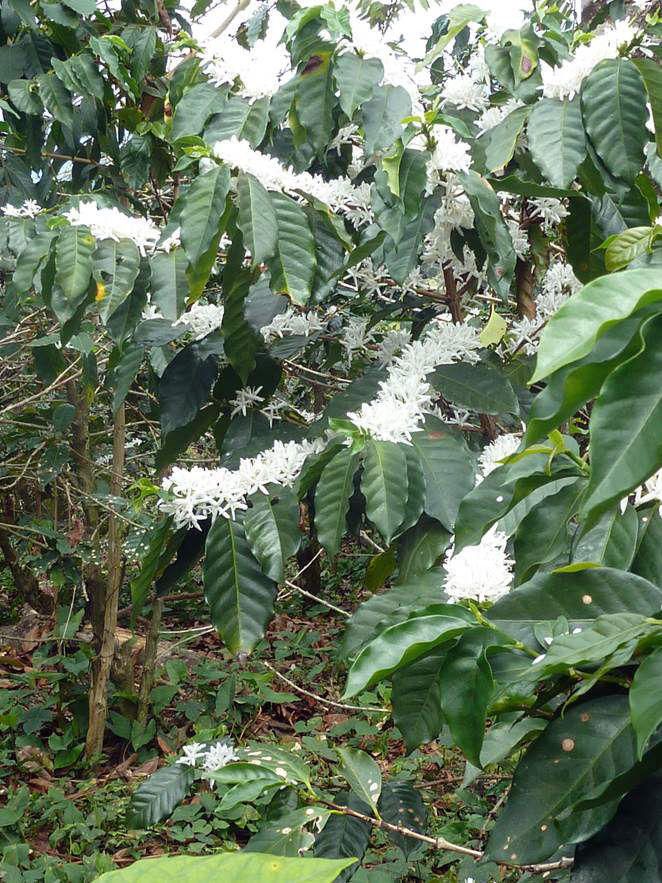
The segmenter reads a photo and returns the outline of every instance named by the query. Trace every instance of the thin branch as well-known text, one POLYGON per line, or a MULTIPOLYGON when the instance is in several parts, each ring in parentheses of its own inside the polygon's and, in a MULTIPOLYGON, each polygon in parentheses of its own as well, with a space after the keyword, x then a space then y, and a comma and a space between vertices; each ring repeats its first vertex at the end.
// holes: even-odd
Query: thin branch
MULTIPOLYGON (((73 378, 66 376, 72 368, 74 368, 80 359, 80 355, 60 373, 50 385, 38 393, 26 399, 21 399, 3 408, 0 414, 4 414, 15 409, 24 407, 26 405, 41 398, 45 395, 73 378)), ((80 373, 79 370, 76 374, 80 373)))
POLYGON ((345 710, 354 711, 368 711, 386 714, 390 714, 390 709, 372 706, 356 706, 338 702, 324 698, 296 684, 280 672, 267 661, 261 660, 261 664, 271 671, 291 688, 304 695, 320 703, 345 710))
POLYGON ((288 580, 285 580, 285 584, 290 588, 296 591, 306 597, 317 602, 343 616, 349 618, 351 614, 331 603, 311 593, 288 580))

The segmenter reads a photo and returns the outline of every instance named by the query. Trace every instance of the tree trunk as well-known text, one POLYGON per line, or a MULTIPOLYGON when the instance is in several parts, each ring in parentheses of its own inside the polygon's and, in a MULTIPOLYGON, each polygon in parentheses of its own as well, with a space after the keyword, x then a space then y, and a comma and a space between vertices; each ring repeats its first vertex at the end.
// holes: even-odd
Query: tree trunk
POLYGON ((140 683, 137 719, 140 724, 145 726, 149 709, 149 699, 155 678, 156 660, 159 632, 162 618, 163 602, 162 598, 155 598, 152 609, 152 615, 144 649, 143 669, 140 683))
MULTIPOLYGON (((99 653, 92 664, 89 704, 89 720, 85 751, 86 757, 90 758, 99 755, 102 750, 107 714, 107 696, 109 676, 114 655, 118 605, 123 573, 122 558, 122 532, 120 520, 112 512, 109 517, 108 532, 107 581, 105 585, 102 628, 100 635, 92 622, 99 653)), ((115 415, 113 429, 112 472, 110 486, 110 494, 117 497, 121 494, 125 449, 125 411, 123 403, 115 415)))

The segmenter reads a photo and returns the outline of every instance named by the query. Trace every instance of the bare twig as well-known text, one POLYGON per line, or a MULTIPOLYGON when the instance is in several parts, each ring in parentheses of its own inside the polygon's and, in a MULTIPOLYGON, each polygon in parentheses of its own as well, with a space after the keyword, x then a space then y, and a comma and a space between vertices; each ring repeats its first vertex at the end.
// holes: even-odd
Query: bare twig
POLYGON ((294 690, 320 703, 345 710, 356 711, 368 711, 386 714, 390 714, 390 709, 372 706, 356 706, 338 702, 324 698, 296 684, 280 672, 268 662, 261 660, 261 663, 294 690))

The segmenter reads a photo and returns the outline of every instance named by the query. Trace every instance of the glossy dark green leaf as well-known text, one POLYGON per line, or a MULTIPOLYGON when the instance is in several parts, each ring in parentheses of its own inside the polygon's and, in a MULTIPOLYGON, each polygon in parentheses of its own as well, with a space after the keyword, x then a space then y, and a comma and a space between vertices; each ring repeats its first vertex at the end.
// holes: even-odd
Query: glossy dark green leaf
POLYGON ((132 606, 132 615, 135 619, 141 612, 151 586, 157 576, 165 547, 172 530, 172 517, 167 517, 150 532, 147 550, 142 557, 140 573, 130 582, 132 606))
POLYGON ((94 256, 94 273, 100 277, 104 289, 97 288, 97 302, 102 320, 106 323, 131 293, 140 269, 140 254, 136 245, 130 239, 122 239, 118 242, 109 239, 101 242, 94 256))
POLYGON ((92 257, 96 243, 88 229, 84 227, 74 227, 68 225, 61 230, 56 245, 55 257, 56 281, 61 292, 61 298, 53 298, 52 307, 61 323, 71 318, 86 296, 92 272, 92 257))
POLYGON ((487 171, 491 173, 503 169, 510 162, 513 157, 518 138, 521 134, 530 112, 530 107, 524 106, 512 111, 499 123, 482 136, 481 141, 485 141, 485 157, 487 171))
MULTIPOLYGON (((388 823, 424 834, 427 830, 427 812, 421 796, 420 791, 407 782, 386 782, 383 787, 378 807, 382 819, 388 823)), ((402 834, 386 831, 389 837, 403 852, 406 858, 420 846, 420 841, 402 834)))
POLYGON ((392 442, 372 440, 366 444, 364 451, 364 465, 361 481, 361 490, 366 500, 366 516, 377 528, 388 545, 404 518, 408 494, 407 477, 407 461, 403 446, 392 442))
POLYGON ((209 606, 211 619, 231 653, 249 653, 263 635, 272 616, 276 590, 275 583, 264 574, 250 547, 241 524, 219 516, 209 532, 205 548, 204 571, 204 588, 205 598, 209 606))
POLYGON ((491 286, 505 300, 508 295, 515 268, 516 258, 510 233, 502 216, 499 199, 487 180, 473 171, 458 173, 458 177, 471 204, 475 218, 475 224, 482 246, 486 250, 488 259, 487 275, 491 286))
POLYGON ((647 107, 647 97, 644 83, 635 65, 627 58, 601 60, 583 82, 581 92, 582 114, 586 130, 597 153, 612 174, 632 183, 641 170, 644 160, 644 147, 648 137, 646 133, 647 107))
POLYGON ((586 154, 586 139, 579 100, 577 96, 574 100, 542 99, 535 104, 528 120, 527 131, 531 155, 540 169, 551 184, 563 188, 568 187, 577 176, 578 168, 586 154))
POLYGON ((531 510, 521 521, 514 539, 515 574, 516 584, 526 580, 538 566, 551 562, 565 553, 567 563, 570 556, 570 536, 568 523, 578 510, 582 494, 586 486, 586 481, 579 479, 572 484, 565 486, 556 494, 548 496, 535 506, 531 510))
POLYGON ((218 363, 222 348, 221 340, 203 340, 192 343, 180 350, 164 371, 158 387, 158 396, 161 409, 161 427, 164 435, 190 423, 207 402, 218 373, 218 363))
POLYGON ((359 652, 350 669, 344 696, 350 697, 390 676, 397 670, 414 661, 436 647, 446 643, 476 626, 472 614, 465 615, 465 611, 455 605, 433 605, 425 611, 433 611, 437 608, 448 612, 438 613, 421 611, 420 615, 414 614, 404 621, 386 629, 359 652))
POLYGON ((662 782, 656 777, 644 783, 625 798, 610 823, 591 839, 577 848, 571 879, 571 883, 602 883, 607 880, 611 883, 638 883, 659 879, 662 867, 662 782))
POLYGON ((432 568, 449 546, 452 538, 451 533, 437 520, 424 515, 416 525, 401 535, 398 544, 398 583, 406 583, 412 581, 432 568))
POLYGON ((333 555, 338 552, 346 527, 346 518, 349 507, 349 500, 353 492, 353 479, 359 464, 358 455, 352 453, 348 448, 343 448, 325 465, 320 477, 315 495, 315 525, 319 541, 329 555, 333 555))
POLYGON ((225 105, 227 98, 225 92, 208 82, 202 82, 192 86, 177 103, 173 116, 171 138, 175 140, 183 136, 200 134, 210 116, 221 111, 225 105))
POLYGON ((572 551, 572 562, 593 562, 607 567, 625 570, 629 570, 636 552, 638 533, 637 511, 629 504, 622 513, 619 505, 606 512, 592 528, 578 537, 572 551))
POLYGON ((339 91, 340 106, 349 119, 352 119, 355 110, 372 97, 375 87, 382 81, 384 70, 382 62, 376 58, 368 58, 353 52, 346 52, 335 59, 333 74, 339 91))
POLYGON ((328 50, 315 51, 296 80, 296 108, 299 120, 305 131, 309 143, 318 152, 322 152, 331 139, 334 123, 333 114, 336 103, 331 54, 328 50))
POLYGON ((500 629, 515 639, 537 646, 533 631, 536 623, 565 617, 573 627, 585 627, 602 614, 636 613, 646 616, 656 615, 662 608, 662 590, 646 580, 633 574, 609 568, 592 568, 572 573, 542 573, 498 600, 488 612, 487 617, 500 629))
POLYGON ((280 193, 272 193, 271 197, 276 213, 278 225, 278 244, 275 257, 270 261, 272 290, 287 295, 296 305, 303 306, 309 301, 316 265, 314 239, 304 210, 292 199, 280 193))
POLYGON ((655 130, 658 156, 662 156, 662 69, 658 59, 643 57, 633 59, 633 63, 636 67, 644 82, 650 103, 655 130))
POLYGON ((257 178, 248 174, 238 175, 237 182, 238 214, 237 224, 243 235, 245 245, 252 257, 254 264, 261 264, 275 255, 278 237, 278 225, 275 208, 268 192, 257 178))
POLYGON ((511 791, 505 807, 498 817, 488 842, 487 855, 491 859, 512 861, 520 864, 544 861, 565 843, 573 842, 573 830, 562 829, 559 818, 581 800, 599 790, 616 775, 629 769, 636 760, 634 733, 630 724, 627 698, 621 695, 605 696, 570 706, 564 715, 552 721, 528 750, 516 770, 511 791))
POLYGON ((652 303, 662 300, 662 288, 658 271, 653 269, 636 269, 597 279, 589 283, 579 292, 569 298, 549 320, 541 336, 535 372, 529 383, 533 384, 546 377, 564 366, 583 358, 590 352, 598 339, 613 323, 625 319, 637 309, 652 303))
POLYGON ((134 344, 129 344, 123 351, 114 373, 112 410, 114 414, 125 399, 142 363, 144 356, 144 347, 134 344))
POLYGON ((563 230, 567 258, 577 278, 584 283, 588 283, 605 273, 604 255, 600 247, 606 235, 601 222, 601 200, 581 198, 570 200, 569 211, 563 230))
POLYGON ((191 767, 181 764, 174 764, 160 769, 139 786, 132 796, 127 814, 127 824, 129 828, 147 828, 169 817, 177 805, 186 798, 194 780, 194 771, 191 767))
POLYGON ((439 366, 429 378, 433 386, 450 402, 461 407, 465 407, 478 413, 491 414, 519 414, 519 404, 511 384, 505 375, 488 364, 482 363, 473 364, 466 362, 458 362, 439 366))
POLYGON ((428 416, 422 430, 412 435, 412 443, 419 455, 425 478, 426 489, 425 504, 425 512, 440 521, 447 529, 452 531, 461 501, 474 485, 474 471, 471 456, 461 433, 453 427, 447 425, 435 417, 428 416))
POLYGON ((365 150, 368 155, 376 150, 389 148, 401 135, 403 130, 402 120, 411 115, 411 100, 406 90, 402 86, 387 85, 375 87, 372 97, 362 105, 362 116, 365 135, 365 150))
POLYGON ((343 746, 336 749, 340 762, 339 773, 348 783, 354 794, 374 810, 380 797, 382 785, 381 771, 375 760, 363 750, 343 746))
POLYGON ((662 316, 649 321, 644 333, 646 347, 641 354, 616 368, 606 380, 592 410, 590 447, 591 477, 583 505, 584 511, 592 518, 620 500, 654 473, 662 464, 662 455, 659 442, 659 427, 662 420, 662 393, 658 381, 662 367, 662 351, 657 344, 662 328, 662 316), (628 412, 627 432, 622 420, 623 408, 628 412))
POLYGON ((392 679, 392 691, 391 698, 394 721, 402 735, 408 752, 415 750, 419 746, 436 738, 441 730, 444 720, 441 707, 440 670, 449 651, 448 647, 442 646, 421 657, 409 665, 395 672, 392 679))
POLYGON ((219 166, 195 178, 183 198, 183 205, 181 215, 181 240, 187 257, 194 266, 208 250, 219 233, 221 221, 225 208, 225 203, 230 183, 230 173, 227 166, 219 166))
POLYGON ((639 510, 640 528, 635 555, 630 568, 632 572, 646 579, 655 585, 662 587, 662 518, 658 517, 658 511, 659 505, 655 502, 652 507, 639 510))
POLYGON ((263 572, 271 579, 279 583, 284 579, 284 564, 298 549, 301 542, 301 534, 299 528, 299 514, 297 502, 291 493, 284 492, 281 499, 275 501, 260 492, 251 498, 252 506, 246 513, 244 520, 244 528, 248 542, 255 557, 259 562, 263 572))
POLYGON ((398 529, 398 533, 401 534, 417 524, 423 512, 426 492, 425 481, 425 476, 418 451, 411 445, 403 445, 406 460, 407 478, 407 498, 405 508, 404 518, 398 529))
POLYGON ((611 239, 605 250, 605 265, 608 272, 614 272, 627 266, 640 256, 650 251, 654 236, 653 228, 646 226, 629 228, 611 239))
MULTIPOLYGON (((359 860, 363 858, 369 842, 372 826, 366 821, 341 813, 331 814, 322 829, 315 839, 313 850, 315 857, 333 859, 354 857, 359 860)), ((353 792, 348 792, 334 795, 333 802, 341 806, 346 806, 350 809, 369 815, 371 811, 369 806, 355 796, 353 792)), ((335 883, 343 883, 353 875, 353 868, 348 868, 337 877, 335 883)))
POLYGON ((151 297, 151 303, 158 308, 164 318, 174 321, 180 317, 184 310, 188 293, 188 282, 186 272, 188 263, 184 250, 180 247, 172 249, 169 253, 157 252, 150 257, 151 277, 150 285, 151 297))
POLYGON ((233 284, 227 284, 225 291, 222 330, 224 342, 224 352, 231 365, 245 385, 256 366, 256 354, 265 348, 262 336, 258 334, 245 318, 244 309, 245 300, 249 291, 249 278, 239 276, 233 284))
POLYGON ((629 694, 629 699, 632 724, 636 734, 638 754, 641 759, 651 737, 662 722, 662 704, 659 687, 662 682, 662 647, 657 647, 650 655, 646 656, 636 670, 629 694))

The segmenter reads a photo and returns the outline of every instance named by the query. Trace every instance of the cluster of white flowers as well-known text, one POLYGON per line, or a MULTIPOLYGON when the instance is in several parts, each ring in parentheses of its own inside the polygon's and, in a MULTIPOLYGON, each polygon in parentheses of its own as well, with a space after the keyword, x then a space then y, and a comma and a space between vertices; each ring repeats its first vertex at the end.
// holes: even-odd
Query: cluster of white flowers
POLYGON ((219 305, 211 304, 202 304, 197 302, 192 305, 191 309, 184 313, 174 324, 184 324, 189 327, 195 340, 200 340, 213 331, 221 327, 224 314, 224 307, 219 305))
POLYGON ((533 207, 531 214, 531 218, 540 218, 543 222, 543 226, 546 233, 553 232, 554 228, 558 226, 562 220, 568 216, 569 212, 565 205, 560 200, 550 197, 539 197, 530 199, 530 203, 533 207))
POLYGON ((268 485, 273 484, 291 486, 298 476, 305 459, 311 454, 319 453, 327 443, 321 440, 297 442, 276 442, 272 447, 253 458, 242 459, 238 469, 232 470, 226 468, 208 469, 197 467, 186 469, 175 466, 162 485, 168 496, 158 504, 162 512, 173 515, 175 524, 178 528, 186 525, 199 528, 199 523, 209 518, 215 520, 219 515, 226 518, 234 517, 237 511, 247 509, 246 497, 258 491, 265 492, 268 485))
POLYGON ((476 122, 480 134, 490 130, 501 122, 514 110, 523 105, 518 99, 510 99, 504 103, 488 107, 483 112, 476 122))
POLYGON ((465 599, 470 599, 480 602, 494 602, 509 591, 512 580, 512 569, 515 563, 506 552, 507 536, 493 528, 482 537, 478 545, 466 547, 456 554, 451 552, 443 566, 446 573, 444 588, 445 594, 450 601, 459 601, 465 599))
POLYGON ((110 239, 117 242, 124 238, 132 240, 138 248, 141 254, 145 255, 147 249, 153 250, 160 236, 160 230, 151 220, 128 215, 122 212, 117 208, 101 208, 95 201, 80 203, 78 207, 65 212, 64 216, 72 226, 85 226, 89 228, 95 239, 110 239))
POLYGON ((443 104, 450 104, 459 109, 464 109, 481 112, 487 108, 489 101, 489 89, 484 81, 477 80, 469 74, 460 74, 445 81, 443 92, 443 104))
POLYGON ((257 64, 255 52, 247 50, 240 46, 232 36, 224 35, 205 45, 200 56, 202 65, 210 81, 220 86, 233 84, 237 78, 241 82, 243 94, 250 98, 257 99, 273 94, 278 88, 284 73, 290 71, 291 63, 283 45, 270 46, 269 50, 261 53, 257 64))
POLYGON ((637 31, 630 22, 622 20, 608 26, 600 33, 595 35, 589 43, 583 43, 574 50, 573 57, 558 67, 554 68, 544 62, 540 63, 543 80, 543 96, 562 99, 571 98, 579 92, 583 81, 600 61, 617 57, 621 47, 629 45, 637 35, 637 31))
POLYGON ((350 366, 355 353, 360 353, 365 351, 368 345, 374 338, 374 333, 372 329, 368 329, 369 319, 365 317, 350 316, 347 323, 343 328, 343 333, 340 342, 344 352, 346 363, 350 366))
MULTIPOLYGON (((198 762, 201 761, 203 778, 207 774, 215 772, 230 763, 239 759, 235 751, 234 746, 230 741, 218 741, 210 746, 203 743, 193 743, 183 746, 182 754, 176 763, 187 766, 198 767, 198 762)), ((210 782, 210 787, 214 786, 213 778, 210 782)))
POLYGON ((436 143, 433 153, 427 164, 427 171, 428 179, 426 192, 431 193, 442 180, 440 173, 462 171, 468 171, 471 164, 471 155, 469 146, 457 138, 454 132, 448 125, 436 126, 434 132, 436 143))
POLYGON ((275 338, 281 338, 285 335, 298 335, 307 337, 322 330, 323 326, 320 316, 314 311, 310 311, 303 313, 295 311, 292 307, 288 307, 285 311, 276 315, 269 324, 262 327, 260 332, 267 343, 275 338))
POLYGON ((481 347, 478 330, 465 323, 456 324, 438 319, 429 326, 422 338, 409 344, 390 366, 387 379, 380 384, 380 389, 374 401, 363 404, 359 411, 350 413, 346 416, 361 430, 374 438, 388 441, 410 443, 412 434, 420 430, 425 413, 430 411, 435 394, 425 378, 438 366, 460 360, 474 362, 478 361, 478 351, 481 347))
POLYGON ((245 387, 239 390, 234 398, 228 403, 232 406, 231 417, 241 414, 246 417, 247 410, 264 401, 264 397, 260 395, 263 386, 257 387, 245 387))
POLYGON ((397 330, 392 330, 387 332, 379 343, 376 354, 376 358, 381 366, 389 365, 397 354, 410 343, 411 337, 409 331, 397 330))
POLYGON ((24 218, 34 218, 41 210, 41 206, 34 200, 26 200, 22 206, 15 206, 9 203, 6 204, 0 209, 5 217, 24 218))
POLYGON ((541 290, 536 299, 536 318, 523 318, 511 325, 511 339, 515 347, 530 355, 535 355, 538 345, 538 334, 543 325, 558 309, 566 299, 580 289, 581 284, 575 275, 570 265, 561 260, 557 260, 549 266, 542 283, 541 290))
POLYGON ((500 436, 493 442, 485 447, 479 456, 478 463, 480 471, 476 478, 477 484, 495 469, 502 464, 502 461, 516 452, 520 443, 520 438, 514 434, 508 433, 500 436))
POLYGON ((299 190, 325 203, 335 212, 345 212, 353 218, 372 219, 370 187, 367 183, 355 187, 348 178, 341 177, 327 181, 317 174, 313 175, 307 172, 297 173, 292 169, 284 166, 275 158, 253 149, 248 142, 234 136, 228 139, 216 142, 211 151, 216 158, 229 165, 255 177, 269 190, 281 192, 297 197, 299 190))

